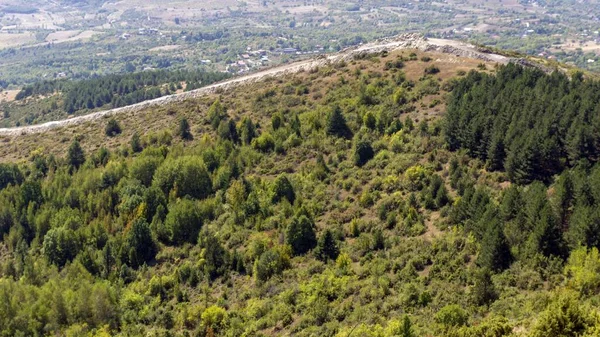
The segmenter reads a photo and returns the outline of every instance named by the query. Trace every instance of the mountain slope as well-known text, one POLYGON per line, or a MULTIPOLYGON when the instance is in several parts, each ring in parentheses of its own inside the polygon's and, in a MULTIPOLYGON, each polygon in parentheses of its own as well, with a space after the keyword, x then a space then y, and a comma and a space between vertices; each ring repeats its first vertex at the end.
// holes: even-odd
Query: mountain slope
MULTIPOLYGON (((600 265, 594 239, 598 202, 596 158, 583 155, 588 163, 566 163, 544 183, 521 184, 469 147, 483 136, 496 115, 475 105, 488 99, 498 111, 520 100, 494 99, 499 93, 482 84, 496 83, 495 88, 514 86, 515 91, 544 84, 550 75, 518 67, 520 76, 510 76, 513 67, 436 51, 403 49, 356 54, 342 60, 196 97, 34 133, 3 137, 0 171, 0 304, 0 335, 241 336, 559 336, 594 335, 598 330, 598 277, 592 272, 600 265), (452 143, 452 127, 463 128, 459 144, 452 143), (566 326, 551 324, 560 320, 574 323, 566 326)), ((584 95, 567 95, 561 102, 579 112, 584 95)), ((559 87, 569 86, 569 78, 558 77, 559 87)), ((550 116, 541 111, 540 122, 550 116)), ((534 103, 521 108, 534 109, 534 103)))

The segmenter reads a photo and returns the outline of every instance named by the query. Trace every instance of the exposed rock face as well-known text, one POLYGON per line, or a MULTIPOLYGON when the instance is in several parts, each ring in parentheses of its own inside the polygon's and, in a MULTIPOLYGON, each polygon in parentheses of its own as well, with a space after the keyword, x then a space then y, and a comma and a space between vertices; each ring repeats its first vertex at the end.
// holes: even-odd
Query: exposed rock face
MULTIPOLYGON (((157 106, 170 104, 200 97, 242 85, 259 81, 269 77, 277 77, 309 70, 334 63, 351 60, 362 55, 386 52, 402 49, 416 49, 424 51, 432 51, 451 54, 456 56, 503 64, 514 62, 527 66, 543 67, 525 59, 515 59, 492 53, 474 45, 458 41, 439 39, 428 39, 419 34, 410 33, 388 38, 380 39, 373 42, 355 47, 347 48, 338 53, 326 56, 321 55, 314 58, 272 68, 232 79, 188 92, 166 96, 128 106, 52 122, 36 125, 12 128, 0 128, 0 136, 8 136, 15 137, 23 134, 42 133, 50 129, 80 124, 116 114, 133 113, 157 106)), ((542 69, 549 72, 549 69, 542 69)))

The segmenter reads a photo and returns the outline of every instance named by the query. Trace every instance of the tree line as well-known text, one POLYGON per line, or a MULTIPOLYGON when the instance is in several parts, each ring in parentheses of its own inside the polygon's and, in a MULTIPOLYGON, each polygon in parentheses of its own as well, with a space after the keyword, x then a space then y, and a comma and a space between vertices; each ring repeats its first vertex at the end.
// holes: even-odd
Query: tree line
POLYGON ((63 95, 63 110, 69 114, 86 109, 93 109, 103 107, 109 104, 113 108, 129 105, 170 94, 182 88, 182 83, 186 83, 186 90, 192 90, 224 79, 229 76, 224 73, 195 70, 191 71, 185 70, 173 71, 161 70, 147 71, 130 74, 116 74, 74 82, 62 80, 44 81, 24 87, 17 95, 16 100, 22 100, 28 97, 40 95, 49 95, 59 92, 63 95))
POLYGON ((539 69, 510 64, 499 68, 495 75, 472 71, 456 84, 449 100, 446 118, 446 140, 451 150, 466 149, 469 154, 486 162, 489 169, 494 170, 505 169, 510 179, 515 182, 527 183, 537 180, 548 182, 552 176, 584 159, 596 162, 600 153, 600 107, 597 103, 600 99, 600 81, 584 79, 582 73, 576 73, 570 78, 559 71, 547 75, 539 69))

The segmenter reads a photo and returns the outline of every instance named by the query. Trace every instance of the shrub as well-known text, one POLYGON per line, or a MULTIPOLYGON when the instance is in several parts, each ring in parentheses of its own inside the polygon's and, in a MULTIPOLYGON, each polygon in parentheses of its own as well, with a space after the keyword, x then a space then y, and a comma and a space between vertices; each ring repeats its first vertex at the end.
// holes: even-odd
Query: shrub
POLYGON ((105 128, 105 134, 110 137, 113 137, 119 134, 121 134, 122 130, 120 124, 113 118, 111 118, 108 122, 105 128))
POLYGON ((261 256, 255 261, 254 268, 254 275, 258 283, 266 281, 273 276, 281 274, 285 269, 289 268, 289 254, 284 247, 279 246, 268 250, 261 254, 261 256))
POLYGON ((448 331, 449 329, 463 326, 467 324, 468 314, 458 305, 454 304, 452 305, 448 305, 442 308, 436 313, 435 317, 435 321, 442 326, 443 331, 448 331))
MULTIPOLYGON (((533 328, 530 335, 532 337, 561 336, 584 336, 586 332, 589 328, 593 328, 594 322, 593 316, 581 308, 577 302, 577 297, 572 294, 566 293, 558 296, 541 315, 539 319, 533 328)), ((596 334, 588 334, 591 336, 596 334)))
POLYGON ((215 305, 213 305, 204 310, 204 311, 201 315, 202 326, 205 327, 207 335, 211 336, 219 332, 226 326, 228 317, 226 310, 222 308, 215 305))
POLYGON ((433 65, 430 65, 424 69, 424 74, 427 75, 432 75, 436 74, 440 72, 440 70, 437 66, 433 65))
POLYGON ((270 152, 274 150, 275 148, 275 141, 273 137, 270 133, 266 132, 263 132, 259 137, 252 140, 252 147, 257 150, 263 152, 270 152))
POLYGON ((569 286, 578 291, 583 295, 596 295, 600 290, 600 254, 596 246, 588 251, 585 247, 574 249, 569 257, 564 271, 568 278, 568 282, 569 286))

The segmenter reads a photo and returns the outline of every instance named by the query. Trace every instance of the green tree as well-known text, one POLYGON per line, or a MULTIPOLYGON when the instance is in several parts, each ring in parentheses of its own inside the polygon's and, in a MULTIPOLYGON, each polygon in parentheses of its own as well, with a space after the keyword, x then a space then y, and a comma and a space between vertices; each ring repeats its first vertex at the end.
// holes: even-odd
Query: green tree
POLYGON ((512 257, 509 246, 501 225, 499 221, 495 220, 488 224, 484 234, 481 246, 481 251, 477 259, 477 264, 482 268, 497 272, 505 269, 509 267, 512 261, 512 257))
POLYGON ((320 236, 315 251, 315 256, 320 260, 326 262, 329 260, 336 260, 339 254, 339 249, 337 241, 334 237, 333 233, 327 228, 324 233, 320 236))
POLYGON ((198 208, 197 203, 191 200, 183 199, 169 205, 169 211, 165 220, 165 226, 170 233, 170 241, 176 244, 181 244, 187 242, 194 243, 198 240, 198 235, 203 224, 204 220, 203 216, 198 208))
POLYGON ((76 256, 79 249, 77 239, 73 230, 66 228, 60 227, 58 228, 54 228, 48 231, 44 237, 43 246, 42 250, 49 262, 54 264, 62 268, 66 263, 73 260, 76 256))
POLYGON ((317 245, 317 241, 313 223, 306 215, 301 215, 301 216, 294 218, 287 227, 285 237, 287 242, 292 248, 293 253, 296 255, 301 255, 306 253, 317 245))
POLYGON ((361 167, 374 157, 374 151, 372 147, 370 142, 364 139, 357 142, 354 151, 354 162, 357 166, 361 167))
POLYGON ((179 123, 178 128, 176 133, 181 139, 186 140, 191 140, 194 138, 193 137, 190 130, 190 125, 186 118, 182 117, 179 121, 179 123))
POLYGON ((474 303, 479 306, 488 305, 497 299, 498 297, 497 293, 491 278, 491 272, 487 268, 483 268, 476 271, 474 277, 474 285, 472 289, 472 294, 474 303))
POLYGON ((329 114, 327 118, 326 131, 327 134, 333 136, 349 139, 352 137, 352 132, 348 126, 345 118, 340 107, 336 105, 329 114))
POLYGON ((129 252, 128 256, 130 265, 134 268, 136 268, 154 259, 158 250, 151 233, 149 224, 142 218, 134 220, 128 233, 126 241, 129 252))
POLYGON ((222 275, 226 272, 228 265, 228 253, 223 247, 216 236, 210 231, 205 229, 200 232, 198 245, 202 250, 202 255, 204 259, 204 272, 207 277, 212 280, 222 275))
POLYGON ((17 185, 22 183, 24 179, 23 175, 16 164, 8 164, 0 163, 0 191, 6 187, 11 184, 13 185, 17 185))
POLYGON ((202 199, 208 197, 212 192, 212 181, 208 171, 202 160, 199 157, 186 156, 175 159, 168 159, 164 161, 154 174, 153 181, 153 185, 159 187, 167 196, 173 189, 177 197, 183 197, 188 196, 193 198, 202 199))
POLYGON ((149 156, 142 156, 135 159, 130 166, 129 171, 130 177, 138 180, 147 187, 151 185, 154 175, 161 163, 161 159, 157 157, 149 156))
POLYGON ((289 268, 290 264, 289 259, 289 255, 283 247, 276 247, 267 250, 261 254, 254 264, 253 273, 258 283, 261 283, 276 275, 280 275, 285 269, 289 268))
POLYGON ((85 162, 85 155, 83 150, 80 144, 77 140, 74 140, 71 144, 68 150, 67 156, 67 160, 69 164, 72 168, 76 170, 77 169, 85 162))
POLYGON ((273 203, 278 203, 284 198, 288 200, 292 205, 294 202, 296 197, 293 186, 286 175, 279 175, 275 180, 273 184, 272 191, 272 199, 273 203))
POLYGON ((212 192, 212 181, 208 171, 202 160, 196 157, 184 157, 179 168, 179 171, 175 180, 175 186, 177 190, 177 195, 181 197, 187 196, 198 199, 203 199, 209 196, 212 192))
POLYGON ((130 145, 133 152, 133 153, 137 153, 142 151, 143 149, 139 133, 136 131, 132 136, 130 141, 130 145))

